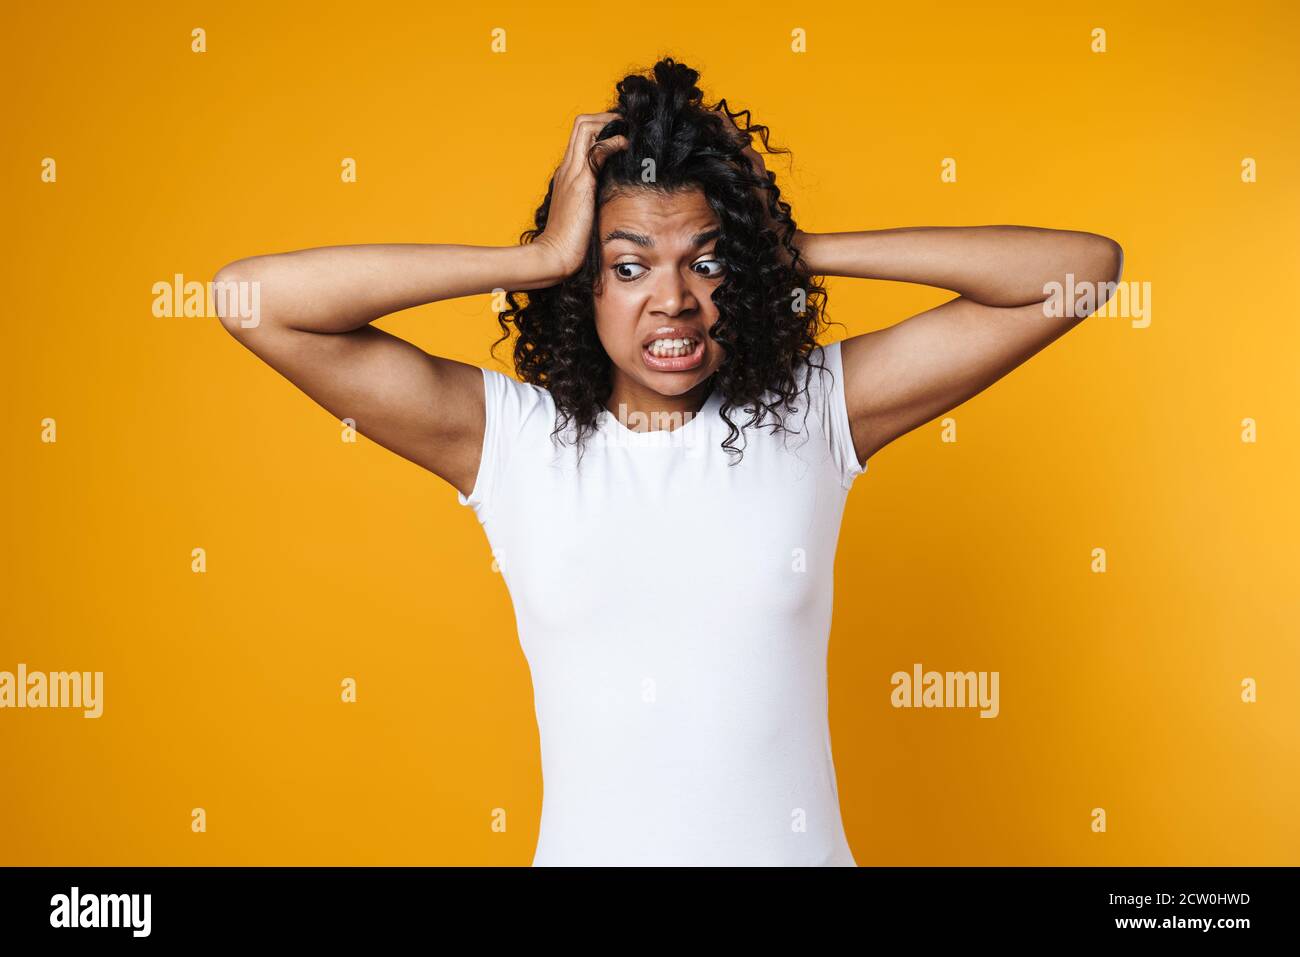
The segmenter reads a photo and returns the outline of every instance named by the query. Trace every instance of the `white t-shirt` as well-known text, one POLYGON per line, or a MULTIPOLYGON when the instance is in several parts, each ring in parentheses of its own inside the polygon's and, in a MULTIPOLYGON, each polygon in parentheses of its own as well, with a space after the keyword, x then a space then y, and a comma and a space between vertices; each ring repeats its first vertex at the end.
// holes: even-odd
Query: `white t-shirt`
MULTIPOLYGON (((826 865, 857 866, 843 833, 829 732, 826 661, 832 613, 833 564, 846 496, 855 478, 867 470, 854 454, 844 396, 839 344, 819 350, 833 381, 814 369, 808 393, 785 419, 800 435, 749 426, 735 442, 745 455, 735 466, 721 444, 729 433, 716 390, 693 420, 675 430, 633 431, 606 410, 578 465, 571 443, 557 449, 551 440, 556 408, 549 391, 484 368, 487 430, 475 488, 458 501, 475 509, 512 598, 521 647, 531 669, 541 750, 544 804, 533 865, 826 865)), ((738 426, 750 416, 736 409, 729 414, 738 426)))

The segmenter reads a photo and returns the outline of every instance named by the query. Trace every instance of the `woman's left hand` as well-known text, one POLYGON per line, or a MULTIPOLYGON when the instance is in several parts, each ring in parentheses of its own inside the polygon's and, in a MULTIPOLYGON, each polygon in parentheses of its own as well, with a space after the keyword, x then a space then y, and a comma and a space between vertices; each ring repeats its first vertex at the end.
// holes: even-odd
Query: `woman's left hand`
POLYGON ((758 177, 764 181, 768 180, 765 164, 761 155, 752 147, 752 136, 748 133, 741 132, 729 115, 725 108, 725 99, 715 109, 715 113, 731 132, 737 141, 743 141, 745 145, 742 150, 758 177))
MULTIPOLYGON (((744 141, 742 153, 748 160, 758 178, 765 183, 771 181, 762 156, 752 146, 752 134, 741 131, 728 114, 724 99, 713 111, 729 129, 738 142, 744 141)), ((766 226, 779 236, 780 232, 769 210, 767 191, 759 186, 757 191, 765 217, 766 226)), ((781 244, 780 255, 784 264, 789 266, 791 262, 790 252, 781 244)), ((797 245, 802 234, 797 230, 791 240, 797 245)))

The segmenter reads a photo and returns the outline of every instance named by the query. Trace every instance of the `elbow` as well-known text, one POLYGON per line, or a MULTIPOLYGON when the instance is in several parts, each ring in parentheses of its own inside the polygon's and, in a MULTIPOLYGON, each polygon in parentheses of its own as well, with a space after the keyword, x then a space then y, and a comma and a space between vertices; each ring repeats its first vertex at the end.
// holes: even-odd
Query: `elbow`
POLYGON ((212 281, 212 300, 218 319, 225 330, 237 338, 260 325, 263 319, 261 305, 261 283, 258 270, 253 259, 243 259, 227 264, 217 271, 212 281))
POLYGON ((1112 238, 1098 234, 1086 233, 1084 246, 1076 252, 1073 269, 1075 288, 1087 290, 1089 294, 1086 299, 1080 300, 1075 307, 1080 318, 1095 314, 1113 297, 1120 284, 1124 256, 1122 246, 1112 238))
POLYGON ((1123 249, 1119 242, 1108 237, 1103 237, 1108 247, 1108 265, 1110 278, 1108 282, 1119 283, 1123 272, 1124 256, 1123 249))
POLYGON ((1114 239, 1098 234, 1090 234, 1095 250, 1089 264, 1089 268, 1099 283, 1114 284, 1119 282, 1122 274, 1124 256, 1122 246, 1114 239))

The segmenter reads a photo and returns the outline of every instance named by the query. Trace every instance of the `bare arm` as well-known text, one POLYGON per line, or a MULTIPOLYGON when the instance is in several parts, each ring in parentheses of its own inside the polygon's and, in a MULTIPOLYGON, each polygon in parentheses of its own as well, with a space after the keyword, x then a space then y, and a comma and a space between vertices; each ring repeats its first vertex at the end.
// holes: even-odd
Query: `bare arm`
POLYGON ((445 479, 462 494, 470 495, 479 469, 486 415, 482 374, 478 367, 426 353, 414 345, 370 325, 384 315, 427 303, 502 289, 521 292, 555 285, 580 267, 594 219, 594 175, 611 151, 627 146, 625 136, 608 137, 593 151, 596 134, 614 117, 612 113, 578 115, 563 159, 553 178, 550 212, 545 232, 531 244, 512 247, 483 247, 447 244, 405 244, 326 247, 238 260, 218 271, 215 283, 257 283, 259 308, 255 323, 217 299, 223 325, 236 339, 335 416, 353 419, 361 434, 445 479))
POLYGON ((369 245, 320 248, 239 260, 218 271, 215 282, 258 283, 260 309, 255 326, 229 308, 222 310, 222 325, 242 344, 336 417, 353 419, 361 434, 445 479, 465 495, 471 491, 478 469, 485 415, 482 376, 478 367, 426 353, 411 343, 369 325, 380 316, 425 303, 491 291, 538 288, 559 281, 543 247, 477 247, 454 245, 369 245))
POLYGON ((1098 284, 1094 308, 1103 304, 1109 293, 1104 284, 1118 282, 1122 267, 1122 249, 1114 240, 1092 233, 1000 225, 967 227, 921 227, 829 234, 796 233, 795 242, 811 274, 915 282, 953 290, 958 297, 886 328, 847 339, 842 346, 846 396, 854 442, 861 462, 890 442, 975 396, 1083 320, 1084 314, 1049 316, 1044 305, 1049 296, 1044 287, 1053 281, 1065 285, 1069 273, 1075 285, 1098 284))

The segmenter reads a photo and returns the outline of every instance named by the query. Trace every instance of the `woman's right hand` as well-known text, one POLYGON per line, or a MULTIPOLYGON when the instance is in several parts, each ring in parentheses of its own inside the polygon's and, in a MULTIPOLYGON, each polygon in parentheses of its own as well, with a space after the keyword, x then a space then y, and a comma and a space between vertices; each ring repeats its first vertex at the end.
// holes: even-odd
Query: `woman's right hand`
MULTIPOLYGON (((580 269, 587 254, 595 217, 595 194, 596 178, 587 163, 587 155, 601 129, 621 115, 612 111, 593 114, 582 114, 576 118, 565 155, 555 174, 546 227, 532 244, 547 259, 551 273, 562 278, 570 276, 580 269)), ((628 147, 627 136, 619 135, 598 141, 594 158, 598 171, 612 152, 628 147)))

